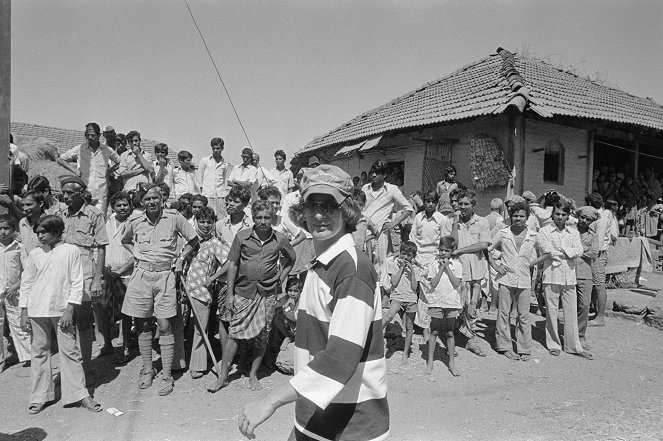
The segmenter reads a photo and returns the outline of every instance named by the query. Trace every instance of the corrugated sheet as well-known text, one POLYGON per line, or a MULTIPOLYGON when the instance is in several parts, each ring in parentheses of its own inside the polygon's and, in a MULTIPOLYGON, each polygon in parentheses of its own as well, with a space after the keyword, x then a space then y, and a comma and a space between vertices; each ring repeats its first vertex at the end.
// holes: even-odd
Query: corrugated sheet
MULTIPOLYGON (((384 132, 450 121, 466 119, 504 111, 509 104, 513 94, 500 70, 502 66, 502 57, 496 54, 468 65, 445 77, 425 84, 419 88, 357 117, 313 140, 295 155, 333 145, 344 144, 384 132)), ((537 59, 526 59, 515 55, 515 65, 529 92, 528 108, 545 117, 559 115, 606 120, 659 130, 663 130, 663 107, 652 100, 635 96, 614 88, 605 86, 562 70, 537 59)))

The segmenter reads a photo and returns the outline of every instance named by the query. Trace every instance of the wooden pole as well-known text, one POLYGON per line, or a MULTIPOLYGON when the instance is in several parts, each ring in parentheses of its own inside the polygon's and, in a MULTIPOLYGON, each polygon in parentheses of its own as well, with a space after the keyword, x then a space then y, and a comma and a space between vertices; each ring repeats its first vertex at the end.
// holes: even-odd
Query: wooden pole
POLYGON ((0 0, 0 184, 10 185, 9 142, 10 131, 11 75, 11 0, 0 0))
POLYGON ((593 129, 588 132, 587 157, 587 164, 586 189, 586 194, 592 193, 593 181, 594 160, 595 150, 595 134, 593 129))

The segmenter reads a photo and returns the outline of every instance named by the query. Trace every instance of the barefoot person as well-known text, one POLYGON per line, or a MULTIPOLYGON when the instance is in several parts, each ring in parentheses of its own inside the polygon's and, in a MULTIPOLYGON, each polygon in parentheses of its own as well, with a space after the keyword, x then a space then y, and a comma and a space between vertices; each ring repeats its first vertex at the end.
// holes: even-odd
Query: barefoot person
POLYGON ((53 215, 47 215, 40 218, 37 228, 37 234, 42 246, 32 250, 27 260, 20 287, 19 306, 21 310, 21 327, 23 331, 32 333, 31 356, 31 371, 32 383, 28 413, 35 414, 41 412, 48 402, 55 400, 55 387, 51 365, 51 335, 55 331, 60 355, 62 400, 65 405, 77 403, 82 407, 93 412, 98 412, 102 410, 101 406, 91 399, 85 387, 85 377, 81 352, 75 338, 76 331, 73 324, 74 308, 82 303, 84 288, 84 274, 80 251, 76 246, 61 242, 65 225, 61 218, 53 215))
POLYGON ((252 204, 253 228, 239 231, 236 235, 228 255, 227 295, 226 300, 227 309, 231 311, 230 325, 227 339, 223 349, 223 357, 218 379, 208 387, 208 391, 216 392, 228 384, 227 379, 230 367, 240 341, 252 342, 255 349, 248 380, 253 391, 263 388, 256 375, 265 353, 275 311, 278 286, 285 287, 288 276, 296 258, 294 250, 284 235, 272 229, 272 224, 276 216, 274 208, 266 201, 259 200, 252 204), (281 256, 284 258, 283 269, 279 272, 277 265, 281 256))
POLYGON ((173 392, 174 384, 171 373, 175 349, 175 340, 173 329, 178 307, 177 303, 175 282, 176 272, 181 272, 183 263, 186 257, 198 243, 198 238, 194 229, 188 221, 176 211, 163 208, 163 198, 161 190, 157 184, 147 184, 142 200, 145 211, 133 213, 127 222, 121 242, 133 255, 136 261, 136 267, 128 283, 122 310, 123 314, 134 317, 139 334, 138 343, 143 365, 140 375, 140 389, 146 389, 151 386, 156 372, 153 367, 152 358, 152 316, 156 318, 159 331, 159 344, 161 352, 162 367, 161 380, 157 393, 163 397, 173 392), (187 242, 179 256, 176 251, 180 237, 187 242))
POLYGON ((331 165, 321 165, 304 173, 301 185, 306 227, 312 233, 317 258, 309 270, 300 300, 296 339, 295 376, 287 383, 272 392, 261 400, 246 404, 238 420, 240 432, 253 439, 255 428, 266 420, 282 405, 295 402, 295 426, 289 440, 313 439, 318 440, 383 440, 389 435, 389 411, 387 399, 386 371, 381 320, 381 299, 376 272, 366 256, 357 251, 351 234, 361 213, 352 197, 352 178, 339 168, 331 165))

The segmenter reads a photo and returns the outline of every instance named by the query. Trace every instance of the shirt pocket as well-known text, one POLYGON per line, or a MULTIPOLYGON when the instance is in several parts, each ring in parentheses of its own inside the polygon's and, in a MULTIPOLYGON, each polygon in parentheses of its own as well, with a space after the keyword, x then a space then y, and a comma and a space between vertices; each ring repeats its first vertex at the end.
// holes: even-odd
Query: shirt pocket
POLYGON ((154 233, 156 241, 160 243, 171 243, 174 239, 174 220, 168 219, 164 219, 156 225, 154 233))
POLYGON ((74 230, 76 237, 76 241, 82 246, 87 247, 91 247, 94 243, 95 236, 94 233, 94 225, 90 219, 85 219, 84 221, 77 223, 74 230))

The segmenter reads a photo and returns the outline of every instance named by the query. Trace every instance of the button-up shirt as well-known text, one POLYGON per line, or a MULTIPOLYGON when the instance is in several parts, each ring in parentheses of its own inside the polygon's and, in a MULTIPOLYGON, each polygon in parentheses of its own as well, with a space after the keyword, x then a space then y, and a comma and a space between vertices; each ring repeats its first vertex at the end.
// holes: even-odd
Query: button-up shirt
POLYGON ((577 230, 567 226, 561 231, 553 224, 541 228, 537 237, 537 247, 544 253, 550 252, 554 259, 549 259, 544 262, 543 279, 543 283, 562 285, 576 285, 576 274, 575 269, 577 257, 581 256, 583 252, 583 248, 579 234, 577 230))
POLYGON ((246 229, 237 233, 228 255, 228 260, 235 263, 238 268, 235 286, 235 294, 242 297, 252 299, 257 295, 265 296, 275 294, 279 279, 279 273, 277 265, 282 254, 285 258, 284 267, 294 264, 296 258, 295 251, 285 236, 273 230, 271 234, 265 242, 261 241, 253 229, 246 229))
POLYGON ((101 202, 103 207, 106 207, 107 191, 107 173, 110 161, 116 164, 120 163, 120 158, 114 150, 106 145, 100 143, 97 149, 93 150, 87 142, 72 148, 61 155, 61 159, 68 162, 77 161, 77 167, 81 174, 81 178, 86 184, 93 198, 101 202))
POLYGON ((599 240, 599 251, 607 251, 612 240, 612 227, 613 218, 612 214, 609 210, 603 209, 599 209, 598 211, 600 215, 599 219, 592 223, 591 228, 595 231, 597 236, 599 240))
POLYGON ((497 231, 493 239, 493 247, 501 250, 501 263, 508 271, 504 274, 498 274, 496 278, 497 282, 508 287, 516 288, 531 289, 532 285, 531 280, 530 263, 537 258, 537 232, 525 227, 525 236, 518 250, 515 237, 510 227, 505 227, 497 231))
POLYGON ((108 245, 109 241, 103 216, 101 212, 96 208, 85 203, 76 213, 72 214, 66 206, 56 214, 62 218, 65 224, 65 229, 62 236, 62 241, 79 247, 89 252, 90 248, 108 245))
POLYGON ((373 190, 371 184, 364 185, 362 189, 366 195, 367 199, 363 213, 366 218, 380 230, 391 214, 394 208, 395 203, 398 202, 403 210, 409 211, 413 211, 413 208, 409 201, 405 198, 400 190, 397 186, 385 182, 384 185, 376 191, 373 190))
POLYGON ((19 222, 19 233, 21 238, 21 242, 25 250, 26 254, 29 254, 33 249, 42 246, 34 229, 35 225, 30 224, 27 217, 23 217, 19 222))
MULTIPOLYGON (((458 222, 458 249, 462 248, 482 242, 490 242, 490 228, 487 220, 483 217, 474 214, 467 222, 458 222)), ((463 266, 463 281, 474 281, 483 279, 487 271, 487 265, 483 252, 461 254, 459 258, 463 266)))
MULTIPOLYGON (((131 171, 143 168, 138 162, 135 155, 132 150, 126 150, 120 157, 120 165, 118 171, 120 175, 126 171, 131 171)), ((129 178, 124 178, 124 191, 134 190, 137 188, 139 183, 148 183, 152 182, 152 178, 146 169, 143 173, 129 178)), ((153 161, 152 156, 141 148, 141 152, 143 157, 148 164, 153 161)))
POLYGON ((16 240, 14 240, 7 245, 0 243, 0 300, 6 293, 13 293, 17 291, 20 285, 21 275, 23 268, 22 260, 26 258, 25 250, 22 244, 16 240))
POLYGON ((45 246, 33 249, 27 259, 20 286, 19 308, 27 308, 28 317, 61 317, 69 303, 80 305, 83 297, 83 270, 79 248, 72 245, 60 242, 52 248, 45 246))
POLYGON ((251 192, 252 201, 257 200, 257 197, 255 185, 258 181, 258 169, 254 166, 250 164, 246 166, 241 164, 234 167, 231 172, 228 178, 228 182, 237 181, 244 182, 248 182, 247 186, 251 192))
POLYGON ((144 212, 135 213, 131 215, 124 229, 124 234, 121 240, 122 244, 133 244, 134 259, 154 263, 172 262, 177 255, 178 247, 178 238, 182 237, 187 243, 197 237, 195 229, 178 211, 164 208, 156 223, 152 223, 144 212))
POLYGON ((288 193, 290 189, 294 187, 294 178, 292 172, 288 169, 284 167, 283 171, 276 168, 272 169, 269 171, 275 181, 274 185, 278 188, 281 193, 281 199, 283 200, 288 193))
POLYGON ((198 183, 196 174, 192 169, 184 170, 180 165, 175 165, 173 168, 173 176, 172 199, 177 199, 182 195, 188 193, 193 194, 197 194, 201 192, 198 183))
POLYGON ((217 236, 221 242, 226 256, 229 252, 232 245, 235 237, 238 232, 245 229, 252 229, 253 225, 253 221, 251 216, 245 213, 242 219, 238 224, 232 224, 230 215, 227 215, 216 222, 215 227, 217 236))
POLYGON ((450 235, 452 230, 453 220, 436 211, 433 212, 432 216, 428 217, 424 210, 415 216, 409 238, 409 240, 415 243, 417 247, 417 252, 418 256, 425 255, 434 255, 437 251, 441 237, 450 235))
POLYGON ((201 158, 198 171, 199 175, 198 183, 201 187, 202 194, 209 198, 221 198, 226 197, 229 191, 228 180, 231 173, 234 170, 233 165, 227 162, 223 158, 218 163, 212 156, 201 158))
POLYGON ((590 228, 585 233, 579 233, 582 245, 583 245, 583 253, 580 257, 576 259, 576 279, 592 279, 592 270, 591 266, 594 259, 598 256, 599 248, 599 239, 595 232, 590 228))

